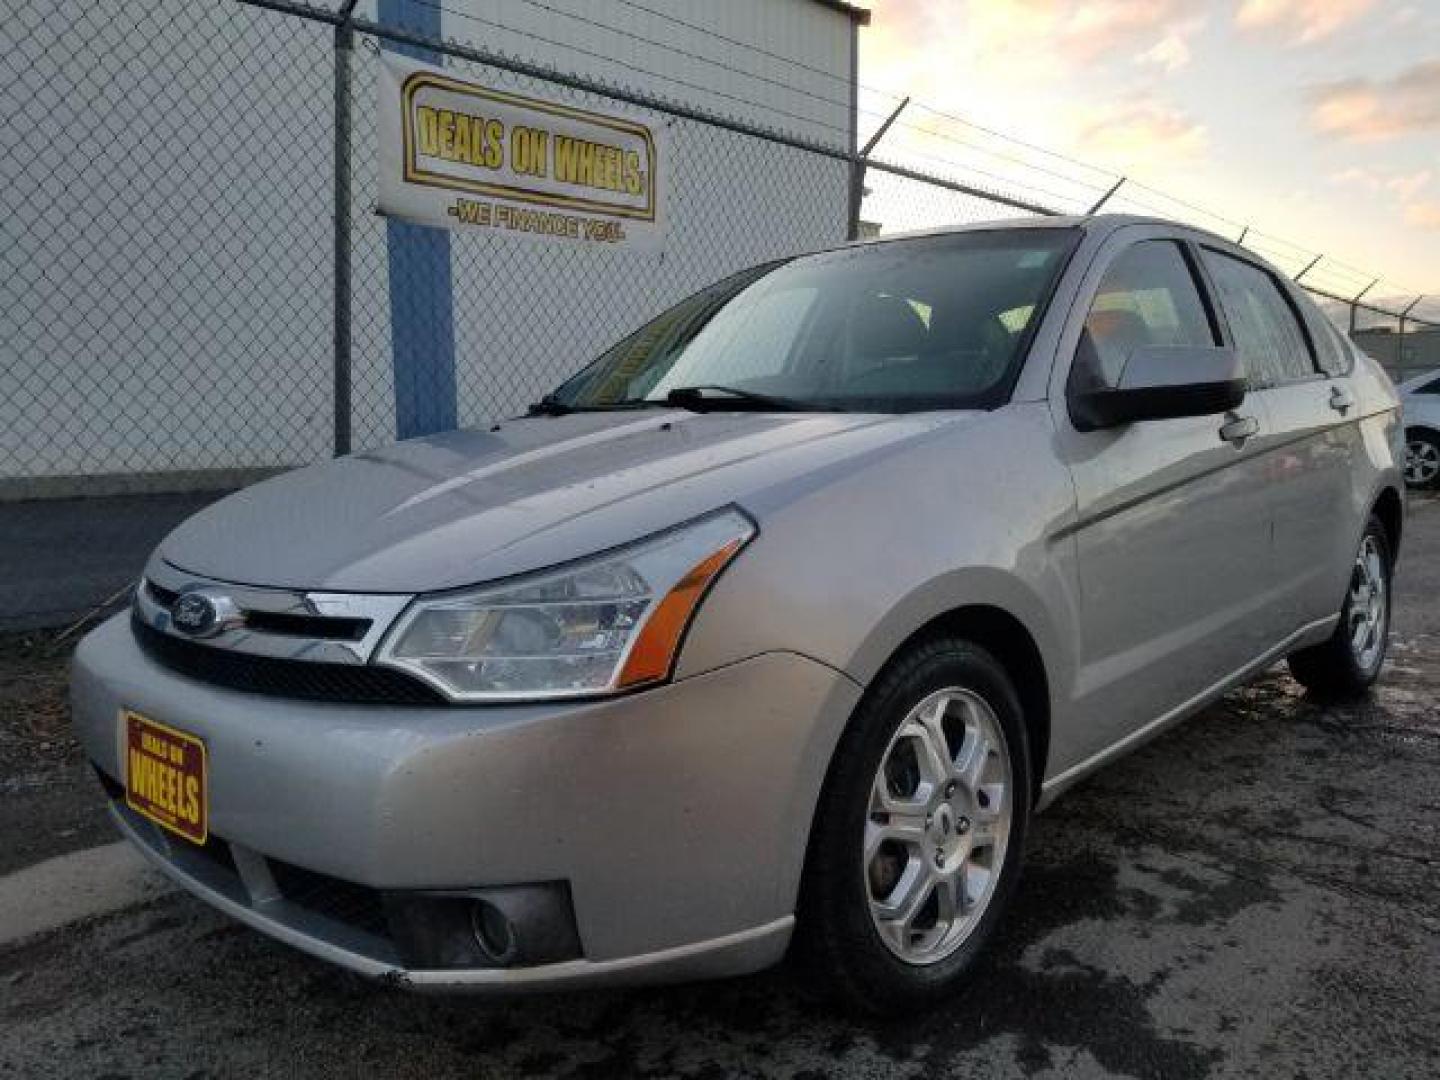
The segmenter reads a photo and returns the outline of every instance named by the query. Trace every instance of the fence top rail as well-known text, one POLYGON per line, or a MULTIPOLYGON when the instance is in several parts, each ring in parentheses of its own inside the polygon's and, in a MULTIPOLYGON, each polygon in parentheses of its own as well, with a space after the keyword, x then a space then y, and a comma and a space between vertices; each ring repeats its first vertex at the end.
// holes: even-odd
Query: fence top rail
POLYGON ((1341 296, 1319 287, 1304 283, 1302 287, 1312 294, 1332 302, 1376 315, 1397 319, 1403 318, 1407 324, 1431 328, 1440 329, 1440 323, 1432 319, 1410 313, 1400 308, 1392 309, 1382 307, 1349 297, 1341 296))

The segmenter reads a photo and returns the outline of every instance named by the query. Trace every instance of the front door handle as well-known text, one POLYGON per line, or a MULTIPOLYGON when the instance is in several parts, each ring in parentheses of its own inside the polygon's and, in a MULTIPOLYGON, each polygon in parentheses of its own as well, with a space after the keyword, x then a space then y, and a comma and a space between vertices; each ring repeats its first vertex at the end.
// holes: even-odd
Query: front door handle
POLYGON ((1329 398, 1329 406, 1343 416, 1354 404, 1354 397, 1348 389, 1338 385, 1332 387, 1329 398))
POLYGON ((1259 433, 1259 422, 1254 416, 1241 416, 1233 413, 1228 415, 1225 423, 1220 427, 1218 433, 1221 440, 1234 444, 1238 447, 1248 439, 1259 433))

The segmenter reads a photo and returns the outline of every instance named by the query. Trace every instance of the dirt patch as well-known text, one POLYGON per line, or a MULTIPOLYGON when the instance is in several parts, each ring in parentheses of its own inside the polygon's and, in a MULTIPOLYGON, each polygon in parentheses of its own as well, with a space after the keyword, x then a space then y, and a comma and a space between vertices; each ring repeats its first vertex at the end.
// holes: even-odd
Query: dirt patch
POLYGON ((59 854, 107 842, 115 838, 104 813, 102 798, 69 722, 68 681, 74 638, 59 640, 53 632, 0 634, 0 873, 5 873, 59 854))
POLYGON ((0 634, 0 782, 18 774, 53 768, 79 756, 80 751, 70 727, 66 694, 70 657, 74 646, 70 640, 57 643, 54 634, 46 633, 0 634))

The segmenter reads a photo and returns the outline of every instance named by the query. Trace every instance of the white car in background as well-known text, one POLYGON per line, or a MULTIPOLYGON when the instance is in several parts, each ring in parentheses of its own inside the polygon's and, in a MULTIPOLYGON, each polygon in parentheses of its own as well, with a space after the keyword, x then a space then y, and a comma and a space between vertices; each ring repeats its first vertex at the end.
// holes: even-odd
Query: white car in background
POLYGON ((1406 380, 1397 388, 1402 395, 1403 413, 1406 432, 1406 451, 1404 475, 1407 486, 1416 489, 1434 488, 1440 478, 1440 369, 1406 380))

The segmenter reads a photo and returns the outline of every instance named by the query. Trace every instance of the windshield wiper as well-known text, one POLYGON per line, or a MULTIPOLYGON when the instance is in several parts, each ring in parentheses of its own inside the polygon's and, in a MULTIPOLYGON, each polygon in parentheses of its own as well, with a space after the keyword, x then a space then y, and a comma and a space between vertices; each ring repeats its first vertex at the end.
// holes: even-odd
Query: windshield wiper
POLYGON ((526 416, 563 416, 575 413, 616 411, 671 407, 680 408, 699 413, 736 410, 753 411, 839 411, 832 407, 819 406, 793 399, 765 394, 722 385, 697 385, 672 389, 662 398, 639 398, 592 405, 570 405, 549 394, 528 406, 526 416))
POLYGON ((572 411, 570 407, 562 403, 552 394, 547 393, 539 401, 531 403, 527 408, 526 416, 562 416, 572 411))
POLYGON ((648 408, 663 408, 668 403, 660 400, 638 399, 628 399, 609 403, 590 405, 570 405, 560 401, 551 394, 547 394, 538 401, 530 404, 527 408, 526 416, 563 416, 575 413, 585 413, 634 410, 648 408))
POLYGON ((698 385, 676 388, 669 391, 664 400, 666 404, 696 412, 723 411, 742 409, 757 411, 830 411, 794 399, 764 394, 724 385, 698 385), (709 397, 710 393, 723 396, 709 397))

